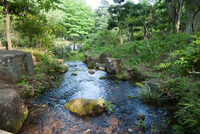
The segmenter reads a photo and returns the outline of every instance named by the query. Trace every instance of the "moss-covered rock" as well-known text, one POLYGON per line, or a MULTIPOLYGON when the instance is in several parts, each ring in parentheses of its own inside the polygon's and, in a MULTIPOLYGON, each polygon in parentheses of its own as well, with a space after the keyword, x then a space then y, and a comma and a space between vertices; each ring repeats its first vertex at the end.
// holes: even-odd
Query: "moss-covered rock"
POLYGON ((168 53, 164 53, 162 54, 157 58, 152 61, 150 66, 152 67, 156 65, 159 65, 160 63, 164 63, 166 59, 167 60, 170 56, 170 54, 168 53))
POLYGON ((118 79, 123 80, 128 80, 132 78, 130 77, 128 72, 127 71, 123 71, 121 72, 116 75, 118 79))
POLYGON ((143 87, 143 84, 139 82, 138 82, 136 83, 135 84, 135 85, 141 88, 143 87))
POLYGON ((26 119, 28 114, 28 110, 24 103, 24 102, 20 97, 17 92, 13 89, 0 89, 0 129, 6 130, 6 131, 14 133, 17 133, 23 124, 26 119))
POLYGON ((78 115, 82 116, 91 115, 100 114, 106 111, 106 110, 105 106, 104 106, 102 101, 98 100, 82 99, 78 99, 80 98, 76 99, 70 101, 66 103, 64 107, 66 107, 64 108, 78 115))
POLYGON ((96 68, 96 64, 95 61, 92 61, 88 63, 87 66, 89 69, 95 69, 96 68))
POLYGON ((71 75, 75 76, 79 75, 77 73, 72 73, 71 75))
POLYGON ((102 76, 98 79, 106 79, 104 78, 106 77, 102 76))
POLYGON ((56 70, 61 74, 62 74, 68 71, 69 67, 65 64, 61 64, 56 70))

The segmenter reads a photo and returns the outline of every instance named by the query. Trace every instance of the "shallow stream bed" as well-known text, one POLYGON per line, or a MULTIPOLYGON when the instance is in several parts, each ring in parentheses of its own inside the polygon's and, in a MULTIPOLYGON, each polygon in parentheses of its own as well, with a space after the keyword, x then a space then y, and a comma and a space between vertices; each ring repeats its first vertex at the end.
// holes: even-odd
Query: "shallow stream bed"
POLYGON ((129 134, 127 133, 136 134, 141 133, 148 134, 158 132, 166 134, 170 133, 168 128, 167 121, 168 123, 167 110, 164 108, 156 108, 142 103, 137 96, 139 88, 135 86, 133 82, 129 81, 122 81, 116 82, 114 78, 110 76, 105 72, 101 71, 95 71, 95 74, 89 74, 88 71, 89 70, 85 64, 80 61, 76 61, 74 62, 66 62, 67 65, 70 66, 68 72, 64 74, 65 79, 59 88, 48 92, 43 95, 42 96, 31 101, 29 108, 29 114, 27 120, 23 126, 20 134, 80 134, 84 132, 90 134, 129 134), (105 114, 92 117, 80 117, 70 112, 64 108, 65 103, 71 100, 76 98, 93 99, 99 99, 99 97, 114 104, 113 113, 109 112, 105 114), (140 112, 145 115, 145 121, 146 131, 142 131, 137 124, 137 116, 140 112), (98 79, 103 76, 107 79, 98 79), (77 76, 71 75, 73 73, 77 73, 77 76), (131 98, 127 96, 133 96, 131 98))

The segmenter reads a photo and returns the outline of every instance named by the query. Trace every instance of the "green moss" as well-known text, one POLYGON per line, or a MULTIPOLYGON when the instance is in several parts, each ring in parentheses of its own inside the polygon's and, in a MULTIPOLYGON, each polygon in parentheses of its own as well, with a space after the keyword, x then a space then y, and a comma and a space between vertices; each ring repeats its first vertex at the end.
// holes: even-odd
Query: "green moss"
POLYGON ((68 110, 81 116, 84 116, 92 114, 96 114, 96 113, 98 114, 104 111, 105 111, 105 108, 102 103, 102 106, 99 105, 100 101, 98 100, 82 99, 75 99, 73 100, 72 100, 66 103, 64 107, 68 110))
POLYGON ((104 78, 106 77, 102 76, 98 79, 106 79, 104 78))
POLYGON ((135 85, 141 88, 143 87, 143 84, 138 82, 136 83, 135 84, 135 85))
POLYGON ((129 95, 126 97, 131 98, 136 98, 133 96, 129 95))
POLYGON ((119 83, 120 81, 119 80, 115 80, 115 82, 119 83))

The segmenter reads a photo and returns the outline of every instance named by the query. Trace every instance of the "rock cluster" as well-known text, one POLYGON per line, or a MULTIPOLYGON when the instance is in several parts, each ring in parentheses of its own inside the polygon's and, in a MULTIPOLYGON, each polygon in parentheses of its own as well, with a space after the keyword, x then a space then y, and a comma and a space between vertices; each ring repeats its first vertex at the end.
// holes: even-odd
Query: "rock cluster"
POLYGON ((108 52, 102 53, 99 57, 99 58, 94 57, 90 56, 87 52, 84 53, 85 59, 82 61, 87 64, 88 68, 93 69, 98 69, 102 71, 106 71, 111 74, 117 74, 117 78, 121 80, 126 80, 130 79, 129 73, 126 71, 124 69, 121 63, 121 60, 120 59, 112 58, 112 55, 108 52))

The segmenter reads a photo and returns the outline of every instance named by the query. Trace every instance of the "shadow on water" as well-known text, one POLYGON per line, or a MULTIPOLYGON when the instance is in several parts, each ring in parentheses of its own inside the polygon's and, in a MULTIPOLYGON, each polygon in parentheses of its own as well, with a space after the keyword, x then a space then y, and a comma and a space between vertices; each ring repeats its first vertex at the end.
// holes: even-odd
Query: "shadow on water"
POLYGON ((32 101, 29 107, 29 114, 27 120, 24 125, 20 134, 79 134, 88 131, 88 133, 111 134, 115 133, 118 134, 125 134, 127 133, 136 134, 140 131, 137 125, 137 116, 140 112, 145 115, 145 119, 147 131, 143 132, 145 134, 151 134, 153 124, 157 124, 154 131, 159 131, 166 134, 169 133, 168 129, 163 120, 168 119, 167 112, 165 108, 155 108, 142 103, 137 96, 138 89, 133 83, 129 81, 125 81, 115 82, 111 76, 107 75, 107 73, 102 71, 97 71, 92 75, 88 73, 88 69, 86 65, 79 61, 65 62, 70 67, 68 72, 64 74, 65 79, 60 87, 54 90, 48 92, 40 97, 33 100, 32 101), (71 113, 64 108, 65 103, 71 100, 76 98, 93 99, 97 99, 100 97, 114 104, 113 113, 108 113, 94 117, 84 117, 86 118, 79 117, 71 113), (72 76, 71 73, 75 73, 79 74, 76 76, 72 76), (107 79, 98 79, 103 76, 107 79), (134 96, 133 98, 129 98, 128 95, 134 96))

